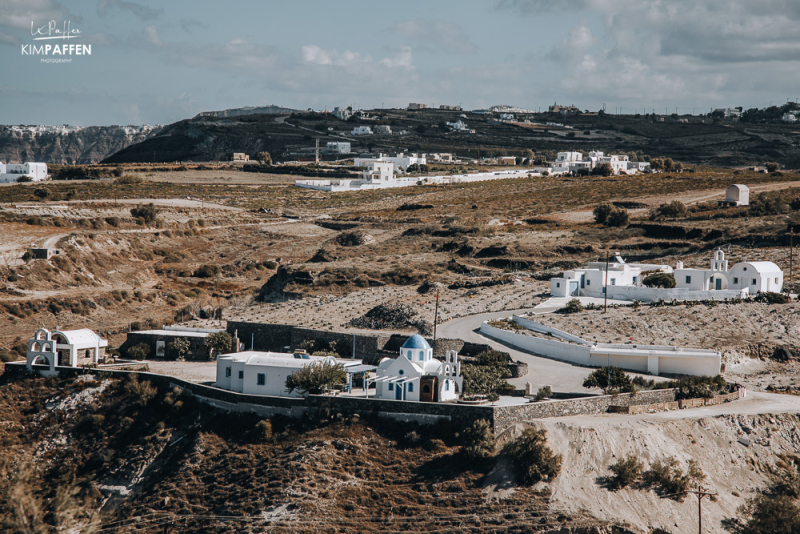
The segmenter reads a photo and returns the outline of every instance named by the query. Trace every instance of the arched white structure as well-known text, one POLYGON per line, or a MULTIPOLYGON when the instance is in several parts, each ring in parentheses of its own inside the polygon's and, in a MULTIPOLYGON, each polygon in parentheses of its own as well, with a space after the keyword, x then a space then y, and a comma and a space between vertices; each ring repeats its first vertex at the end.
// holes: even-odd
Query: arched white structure
POLYGON ((42 327, 35 332, 33 338, 29 340, 28 350, 26 360, 29 370, 37 359, 42 357, 47 361, 49 368, 48 373, 55 373, 55 366, 62 366, 77 367, 81 365, 96 365, 108 346, 108 341, 104 339, 89 329, 69 330, 65 331, 60 330, 50 331, 42 327))

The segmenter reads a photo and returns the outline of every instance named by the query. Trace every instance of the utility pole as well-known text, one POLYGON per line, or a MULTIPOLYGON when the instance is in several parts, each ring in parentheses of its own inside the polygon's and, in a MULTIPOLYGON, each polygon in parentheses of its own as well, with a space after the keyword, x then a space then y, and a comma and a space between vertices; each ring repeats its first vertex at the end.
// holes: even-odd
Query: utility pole
POLYGON ((719 493, 714 492, 714 493, 705 490, 702 486, 698 485, 697 490, 689 490, 685 493, 694 493, 698 498, 698 533, 702 534, 702 501, 703 497, 710 496, 715 496, 719 493))
MULTIPOLYGON (((793 280, 793 226, 790 222, 790 270, 789 283, 791 284, 793 280)), ((791 290, 791 285, 788 289, 789 293, 791 290)))
POLYGON ((608 280, 609 258, 609 251, 607 251, 606 266, 605 273, 604 296, 604 315, 607 311, 607 302, 608 284, 608 280))
POLYGON ((437 327, 438 319, 439 297, 439 290, 437 290, 436 299, 435 313, 434 326, 434 342, 436 341, 437 337, 437 327))

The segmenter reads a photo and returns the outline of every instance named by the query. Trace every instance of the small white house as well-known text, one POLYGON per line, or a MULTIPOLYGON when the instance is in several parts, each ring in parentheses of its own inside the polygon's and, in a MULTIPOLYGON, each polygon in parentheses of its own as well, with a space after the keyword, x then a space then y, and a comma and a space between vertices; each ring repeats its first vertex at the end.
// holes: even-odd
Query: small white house
POLYGON ((392 131, 391 126, 387 125, 376 125, 375 129, 375 133, 379 135, 391 135, 392 131))
POLYGON ((108 346, 108 340, 102 339, 99 335, 88 329, 70 330, 66 331, 58 330, 50 331, 44 328, 39 328, 35 333, 33 338, 29 340, 26 361, 27 368, 32 369, 33 364, 45 364, 49 366, 49 373, 54 375, 56 366, 77 367, 83 365, 96 365, 108 346))
POLYGON ((351 135, 355 136, 366 135, 372 135, 373 133, 371 127, 367 126, 357 126, 352 129, 351 134, 351 135))
POLYGON ((444 362, 433 358, 431 347, 422 336, 412 335, 401 348, 399 358, 385 358, 379 363, 375 378, 368 380, 376 384, 375 398, 391 400, 438 402, 457 400, 462 388, 463 379, 460 373, 461 368, 456 351, 448 351, 444 362))
POLYGON ((394 167, 399 169, 405 172, 408 167, 414 164, 421 165, 426 164, 427 160, 424 155, 420 157, 417 153, 407 154, 401 152, 394 156, 387 156, 383 154, 379 154, 377 158, 354 158, 354 166, 359 167, 366 167, 373 162, 390 162, 394 164, 394 167))
POLYGON ((351 154, 351 142, 331 141, 326 142, 326 151, 331 154, 351 154))
POLYGON ((745 206, 749 205, 749 189, 746 185, 740 184, 734 184, 726 187, 725 200, 724 204, 735 206, 745 206))
POLYGON ((239 393, 274 396, 284 396, 299 397, 303 395, 296 390, 289 394, 286 385, 286 379, 292 374, 306 366, 316 362, 342 363, 346 369, 361 365, 361 360, 343 360, 328 356, 311 356, 305 352, 287 353, 279 353, 255 351, 247 351, 223 355, 217 357, 216 381, 214 386, 239 393))
POLYGON ((762 292, 778 292, 782 291, 783 277, 782 271, 774 262, 744 262, 736 263, 729 271, 728 263, 722 250, 716 250, 709 269, 684 269, 682 263, 679 261, 674 273, 676 281, 676 288, 697 291, 745 290, 745 292, 752 295, 762 292))
POLYGON ((8 164, 0 163, 0 183, 10 183, 17 182, 19 178, 25 176, 36 182, 48 179, 47 165, 44 163, 27 162, 23 164, 8 164))

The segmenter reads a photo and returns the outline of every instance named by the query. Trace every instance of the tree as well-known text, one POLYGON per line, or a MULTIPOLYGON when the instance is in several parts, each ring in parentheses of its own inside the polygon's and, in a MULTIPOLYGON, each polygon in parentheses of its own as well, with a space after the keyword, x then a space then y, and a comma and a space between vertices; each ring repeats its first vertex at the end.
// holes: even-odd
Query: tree
POLYGON ((624 392, 629 392, 633 390, 633 385, 629 376, 619 367, 609 366, 611 367, 602 367, 592 372, 583 382, 583 387, 588 388, 601 388, 607 393, 613 390, 624 392))
POLYGON ((127 349, 126 353, 129 358, 136 360, 142 360, 146 359, 149 354, 151 350, 150 346, 146 343, 140 343, 127 349))
POLYGON ((545 429, 526 428, 521 435, 507 446, 504 451, 511 461, 516 471, 518 483, 532 485, 542 480, 552 481, 560 474, 562 459, 562 455, 556 455, 546 444, 546 433, 545 429))
POLYGON ((131 216, 137 219, 142 218, 145 223, 149 225, 156 221, 158 212, 153 203, 151 203, 144 205, 138 205, 137 207, 130 210, 131 216))
POLYGON ((674 170, 674 163, 672 159, 670 158, 665 158, 663 163, 664 169, 664 170, 669 172, 674 170))
POLYGON ((484 460, 488 458, 493 454, 495 447, 495 442, 490 423, 486 419, 481 419, 476 421, 462 432, 456 436, 460 441, 462 446, 461 451, 469 460, 484 460))
POLYGON ((623 459, 618 460, 617 462, 609 467, 615 477, 611 480, 612 488, 619 489, 629 486, 638 480, 644 472, 644 464, 634 454, 630 454, 623 459))
POLYGON ((764 164, 768 172, 772 173, 777 171, 778 169, 779 171, 779 164, 775 162, 768 162, 764 164))
POLYGON ((629 222, 629 215, 626 209, 614 207, 608 215, 606 221, 606 226, 617 227, 626 226, 629 222))
POLYGON ((415 131, 419 134, 423 134, 427 131, 427 127, 423 124, 421 124, 415 127, 415 131))
POLYGON ((614 171, 612 166, 608 163, 601 163, 592 170, 592 174, 596 176, 610 176, 614 175, 614 171))
POLYGON ((186 338, 177 338, 168 344, 168 348, 170 352, 175 354, 178 361, 184 361, 185 357, 189 350, 190 346, 190 341, 186 338))
POLYGON ((594 218, 596 223, 601 224, 606 224, 607 219, 609 214, 614 208, 612 205, 605 203, 599 205, 594 208, 593 212, 594 218))
POLYGON ((643 285, 648 287, 667 288, 676 288, 676 281, 674 275, 671 273, 666 273, 658 272, 646 276, 642 281, 643 285))
POLYGON ((209 349, 209 356, 213 357, 214 353, 224 354, 230 352, 232 348, 233 337, 227 332, 215 332, 210 334, 206 339, 206 344, 209 349))
POLYGON ((256 156, 257 161, 265 165, 272 165, 273 163, 270 153, 265 151, 261 151, 263 152, 258 152, 256 156))
POLYGON ((657 207, 654 213, 652 214, 651 219, 655 219, 659 217, 674 218, 684 217, 689 213, 686 207, 682 202, 675 200, 668 203, 664 203, 657 207))
POLYGON ((343 365, 326 360, 327 361, 318 361, 304 367, 287 377, 285 384, 289 394, 296 390, 305 396, 310 392, 323 391, 345 383, 347 374, 343 365))

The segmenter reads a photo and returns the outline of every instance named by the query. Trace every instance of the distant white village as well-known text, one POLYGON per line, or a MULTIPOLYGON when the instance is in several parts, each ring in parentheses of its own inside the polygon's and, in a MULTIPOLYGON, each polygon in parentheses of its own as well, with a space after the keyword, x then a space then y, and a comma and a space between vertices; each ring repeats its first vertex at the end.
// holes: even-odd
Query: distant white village
MULTIPOLYGON (((649 171, 650 162, 632 162, 627 155, 607 155, 599 151, 591 151, 585 158, 581 152, 559 152, 555 161, 546 166, 529 167, 523 162, 523 169, 513 170, 456 174, 412 176, 406 176, 409 167, 426 165, 429 161, 439 163, 453 163, 459 161, 450 154, 409 154, 401 153, 394 156, 379 155, 375 157, 361 158, 354 158, 354 166, 366 168, 358 179, 306 180, 296 180, 294 186, 324 191, 338 192, 403 187, 418 185, 449 184, 512 178, 517 178, 577 173, 594 171, 599 165, 608 164, 612 174, 633 174, 649 171)), ((499 166, 517 166, 517 158, 511 156, 501 157, 493 159, 492 163, 499 166)), ((326 147, 328 153, 345 153, 336 151, 349 149, 349 143, 329 142, 326 147)))

